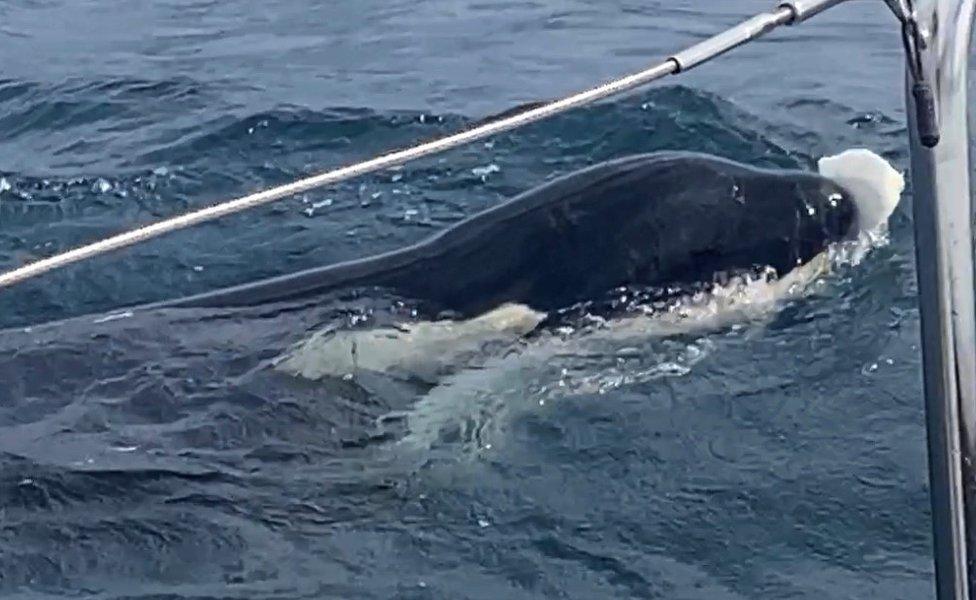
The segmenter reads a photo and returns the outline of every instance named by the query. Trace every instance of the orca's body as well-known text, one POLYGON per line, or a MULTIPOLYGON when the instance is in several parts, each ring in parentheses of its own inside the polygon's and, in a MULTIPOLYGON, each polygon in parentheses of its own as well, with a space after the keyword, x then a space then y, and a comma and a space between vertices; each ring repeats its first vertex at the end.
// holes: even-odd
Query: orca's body
POLYGON ((561 308, 602 295, 614 288, 627 285, 665 287, 711 281, 718 273, 772 266, 780 276, 820 254, 832 243, 857 234, 858 210, 850 193, 832 180, 813 172, 764 170, 707 155, 666 151, 623 158, 580 170, 524 193, 503 204, 473 216, 423 242, 400 250, 159 304, 156 307, 221 307, 254 305, 295 299, 342 289, 380 288, 469 318, 509 302, 544 311, 561 308))

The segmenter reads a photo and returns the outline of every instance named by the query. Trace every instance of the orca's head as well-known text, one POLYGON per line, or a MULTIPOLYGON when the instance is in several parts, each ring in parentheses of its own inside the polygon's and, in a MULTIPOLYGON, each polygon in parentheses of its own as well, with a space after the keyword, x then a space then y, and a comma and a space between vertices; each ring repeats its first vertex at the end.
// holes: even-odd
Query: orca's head
POLYGON ((850 198, 856 210, 856 220, 851 237, 856 237, 861 233, 872 233, 883 232, 898 203, 905 186, 904 177, 884 159, 867 149, 851 149, 836 155, 821 158, 818 162, 819 173, 842 188, 850 198))
POLYGON ((904 189, 904 179, 887 161, 870 151, 858 149, 819 159, 819 172, 762 170, 750 171, 742 178, 749 212, 740 217, 741 237, 750 236, 748 253, 761 257, 780 273, 807 262, 837 242, 858 240, 864 234, 883 233, 904 189))
MULTIPOLYGON (((683 237, 692 241, 692 258, 699 266, 700 275, 706 275, 709 269, 720 271, 754 266, 771 267, 781 276, 798 266, 805 264, 827 250, 832 244, 858 237, 858 210, 852 193, 833 180, 815 172, 798 170, 759 169, 743 165, 716 163, 715 169, 732 179, 731 190, 713 193, 717 197, 722 195, 711 218, 695 220, 692 227, 698 235, 683 237)), ((714 188, 725 184, 726 178, 712 179, 714 188)))

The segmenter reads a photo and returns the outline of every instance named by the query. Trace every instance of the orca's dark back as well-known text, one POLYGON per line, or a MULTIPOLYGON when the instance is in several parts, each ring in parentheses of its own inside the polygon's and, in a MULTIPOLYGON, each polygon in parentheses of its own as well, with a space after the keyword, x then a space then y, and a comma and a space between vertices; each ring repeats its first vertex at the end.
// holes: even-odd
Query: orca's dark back
POLYGON ((709 281, 718 273, 772 267, 781 276, 826 250, 830 244, 848 238, 856 225, 856 208, 850 194, 833 182, 813 172, 760 170, 710 157, 687 161, 683 167, 693 170, 684 186, 673 190, 661 204, 658 224, 667 219, 667 226, 659 227, 661 245, 658 249, 661 265, 657 275, 661 281, 683 283, 709 281))
POLYGON ((347 288, 380 287, 440 309, 471 316, 507 302, 523 303, 544 311, 564 307, 603 295, 619 285, 662 286, 712 280, 716 273, 769 265, 781 274, 821 252, 829 243, 847 236, 854 221, 854 207, 845 191, 817 174, 761 170, 707 155, 669 152, 626 157, 572 173, 467 219, 421 243, 398 251, 307 271, 162 304, 166 306, 240 306, 280 301, 347 288))
POLYGON ((504 302, 521 302, 545 311, 597 297, 622 285, 659 286, 712 280, 716 273, 770 266, 782 274, 824 250, 828 244, 846 236, 854 221, 853 205, 844 191, 819 175, 797 171, 765 171, 708 156, 683 153, 664 153, 626 158, 572 174, 473 217, 416 248, 412 264, 384 277, 385 283, 411 297, 434 300, 443 307, 465 314, 476 314, 504 302))

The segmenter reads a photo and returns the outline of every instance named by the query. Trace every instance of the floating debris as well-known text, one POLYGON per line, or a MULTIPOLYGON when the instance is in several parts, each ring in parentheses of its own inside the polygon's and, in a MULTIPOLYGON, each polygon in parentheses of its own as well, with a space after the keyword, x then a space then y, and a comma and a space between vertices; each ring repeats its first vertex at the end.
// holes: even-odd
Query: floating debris
POLYGON ((102 177, 98 178, 93 186, 93 190, 102 193, 106 193, 112 190, 112 184, 102 177))
POLYGON ((126 311, 124 312, 111 314, 100 318, 93 321, 93 323, 98 324, 104 323, 108 322, 127 318, 131 318, 133 315, 133 311, 126 311))
POLYGON ((495 163, 491 163, 486 166, 473 168, 471 171, 473 175, 480 177, 484 180, 486 179, 488 175, 498 172, 502 169, 495 163))

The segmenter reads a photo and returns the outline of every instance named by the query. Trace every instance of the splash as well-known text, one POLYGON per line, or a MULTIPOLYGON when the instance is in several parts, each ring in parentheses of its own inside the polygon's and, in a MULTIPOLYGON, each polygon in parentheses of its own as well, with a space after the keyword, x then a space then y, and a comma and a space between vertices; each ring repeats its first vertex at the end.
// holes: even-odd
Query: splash
POLYGON ((783 301, 801 296, 808 284, 830 268, 826 254, 778 279, 770 270, 728 277, 728 281, 677 299, 665 307, 638 304, 636 314, 608 319, 584 314, 578 327, 567 326, 544 334, 522 348, 503 357, 490 358, 476 369, 463 369, 443 379, 407 412, 396 416, 406 422, 408 433, 397 444, 397 451, 429 451, 445 445, 456 449, 460 445, 460 455, 476 456, 485 449, 498 445, 508 424, 518 414, 528 410, 554 410, 558 403, 583 394, 605 394, 621 387, 645 384, 658 380, 691 375, 695 366, 707 358, 715 345, 708 334, 726 328, 740 329, 764 325, 783 301))
POLYGON ((557 328, 537 328, 548 316, 521 305, 507 305, 471 320, 410 323, 391 328, 320 332, 279 362, 278 369, 307 378, 337 377, 352 378, 362 370, 401 375, 430 382, 433 386, 409 411, 385 416, 406 423, 407 434, 397 444, 423 451, 442 446, 478 451, 495 443, 514 413, 539 409, 579 394, 603 394, 618 388, 649 383, 663 378, 688 376, 713 348, 711 333, 764 326, 785 303, 802 298, 815 283, 834 270, 860 264, 872 249, 888 243, 887 224, 904 188, 903 177, 882 158, 866 150, 853 150, 820 160, 820 170, 850 192, 858 210, 858 230, 852 239, 832 245, 827 251, 781 276, 771 268, 718 275, 715 281, 684 293, 628 293, 613 307, 625 309, 608 319, 584 310, 570 311, 557 328))

